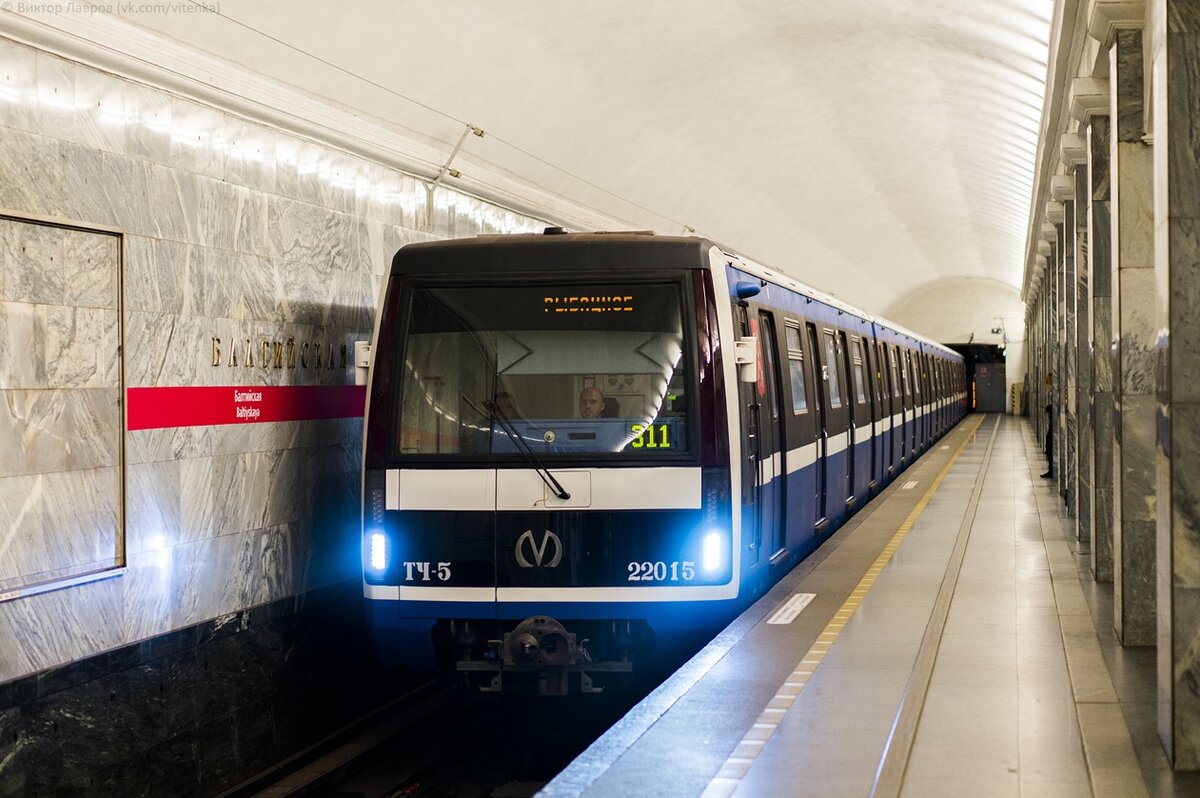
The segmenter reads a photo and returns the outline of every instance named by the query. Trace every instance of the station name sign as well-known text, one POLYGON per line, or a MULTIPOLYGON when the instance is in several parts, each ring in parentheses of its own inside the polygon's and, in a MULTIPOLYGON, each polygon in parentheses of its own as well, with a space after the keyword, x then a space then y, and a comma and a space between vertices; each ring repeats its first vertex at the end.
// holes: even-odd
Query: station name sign
POLYGON ((211 361, 213 368, 225 365, 231 367, 290 369, 346 369, 349 365, 349 352, 347 344, 343 343, 338 347, 321 341, 302 341, 297 343, 292 336, 283 340, 265 339, 230 339, 226 342, 215 336, 211 338, 211 361))
MULTIPOLYGON (((137 430, 362 417, 365 405, 365 386, 344 384, 236 385, 204 385, 132 387, 127 389, 126 421, 128 430, 137 430)), ((225 339, 210 335, 211 367, 238 368, 237 372, 223 372, 238 382, 251 376, 245 369, 255 369, 257 375, 249 382, 305 380, 305 375, 322 376, 312 382, 329 382, 333 371, 349 369, 350 352, 347 344, 334 345, 320 340, 297 340, 291 336, 281 339, 263 337, 225 339), (260 370, 279 370, 285 373, 269 377, 260 370)))

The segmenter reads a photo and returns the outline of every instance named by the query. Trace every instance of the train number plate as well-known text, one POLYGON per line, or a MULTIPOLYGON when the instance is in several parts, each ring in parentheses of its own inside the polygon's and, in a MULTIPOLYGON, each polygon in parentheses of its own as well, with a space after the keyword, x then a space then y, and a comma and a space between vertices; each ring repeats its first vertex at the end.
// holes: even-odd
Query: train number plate
POLYGON ((691 581, 695 578, 695 561, 635 561, 627 564, 628 581, 668 582, 691 581))

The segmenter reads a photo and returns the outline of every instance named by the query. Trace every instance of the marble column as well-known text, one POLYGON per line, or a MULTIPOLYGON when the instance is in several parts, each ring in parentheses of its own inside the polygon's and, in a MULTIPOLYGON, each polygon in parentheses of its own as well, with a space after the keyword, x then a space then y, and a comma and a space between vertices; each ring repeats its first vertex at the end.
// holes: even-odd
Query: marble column
POLYGON ((1200 770, 1200 347, 1200 272, 1196 269, 1200 258, 1200 138, 1194 117, 1200 102, 1200 4, 1193 0, 1154 0, 1151 17, 1154 201, 1154 269, 1157 287, 1158 357, 1157 388, 1158 411, 1157 554, 1159 732, 1175 770, 1200 770))
POLYGON ((1088 224, 1091 193, 1085 161, 1074 168, 1074 181, 1075 233, 1074 240, 1075 290, 1074 327, 1071 331, 1075 382, 1071 402, 1076 416, 1076 452, 1073 467, 1075 472, 1074 489, 1074 506, 1076 543, 1079 552, 1091 552, 1091 513, 1092 490, 1091 459, 1091 359, 1089 343, 1090 324, 1089 259, 1089 231, 1088 224))
POLYGON ((1141 31, 1118 31, 1110 55, 1113 131, 1110 150, 1112 233, 1112 333, 1114 424, 1113 470, 1114 476, 1114 630, 1124 645, 1152 645, 1155 640, 1155 442, 1154 350, 1156 333, 1151 148, 1144 143, 1141 31))
POLYGON ((1093 486, 1091 508, 1092 547, 1091 572, 1097 581, 1112 581, 1113 495, 1113 383, 1111 362, 1108 351, 1112 327, 1112 270, 1110 219, 1110 174, 1109 170, 1110 124, 1107 116, 1092 116, 1087 127, 1088 179, 1091 195, 1088 211, 1089 248, 1088 265, 1090 296, 1089 318, 1091 322, 1089 344, 1092 383, 1091 436, 1091 473, 1093 486))
POLYGON ((1059 229, 1058 247, 1060 258, 1060 317, 1058 327, 1058 335, 1060 350, 1060 387, 1058 393, 1058 403, 1062 420, 1059 426, 1061 446, 1059 487, 1069 515, 1073 515, 1075 510, 1077 439, 1077 421, 1074 397, 1076 387, 1075 330, 1075 297, 1077 285, 1075 262, 1075 203, 1073 198, 1064 198, 1062 203, 1064 217, 1059 229))

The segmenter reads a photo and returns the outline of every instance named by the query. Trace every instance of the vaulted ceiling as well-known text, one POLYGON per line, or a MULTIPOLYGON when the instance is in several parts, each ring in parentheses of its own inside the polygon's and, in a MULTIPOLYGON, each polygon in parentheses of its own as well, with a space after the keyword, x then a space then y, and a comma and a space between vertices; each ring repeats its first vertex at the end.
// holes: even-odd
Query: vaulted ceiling
POLYGON ((695 0, 572 2, 557 0, 427 1, 221 0, 214 13, 123 13, 127 21, 374 121, 448 156, 469 122, 487 134, 467 137, 454 166, 497 174, 595 210, 624 225, 674 234, 690 228, 848 302, 948 342, 988 339, 991 328, 1019 326, 1022 314, 1019 297, 1053 0, 695 0))

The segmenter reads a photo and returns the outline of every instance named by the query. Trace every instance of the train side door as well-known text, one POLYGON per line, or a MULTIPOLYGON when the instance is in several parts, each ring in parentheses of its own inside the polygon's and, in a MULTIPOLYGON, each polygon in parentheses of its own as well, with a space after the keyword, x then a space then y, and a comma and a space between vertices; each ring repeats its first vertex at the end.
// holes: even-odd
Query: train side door
POLYGON ((783 425, 781 376, 779 370, 780 359, 777 332, 773 313, 760 309, 758 330, 759 352, 762 364, 759 374, 760 384, 757 389, 760 406, 759 440, 762 453, 759 478, 760 496, 760 521, 763 539, 769 543, 768 554, 773 557, 784 548, 784 512, 786 492, 786 433, 783 425))
POLYGON ((907 442, 908 438, 906 424, 905 399, 906 389, 902 376, 903 372, 900 363, 900 349, 894 345, 887 346, 893 394, 893 420, 894 462, 900 467, 907 462, 908 453, 907 442))
POLYGON ((847 432, 846 503, 851 505, 855 500, 856 470, 856 456, 860 425, 856 416, 857 387, 853 385, 854 375, 846 333, 838 330, 836 338, 839 359, 846 389, 843 394, 846 408, 847 432))
MULTIPOLYGON (((757 391, 762 379, 760 375, 758 383, 746 383, 739 380, 738 387, 743 423, 742 498, 742 523, 743 535, 748 539, 751 567, 756 563, 761 547, 761 502, 759 473, 763 449, 760 438, 761 407, 757 391)), ((750 315, 745 303, 739 302, 736 311, 740 336, 758 336, 758 321, 750 315)), ((759 368, 761 376, 762 362, 760 358, 759 368)))
POLYGON ((849 358, 854 386, 854 413, 860 427, 868 441, 867 474, 868 490, 876 485, 877 454, 874 404, 875 401, 870 364, 869 351, 860 337, 851 335, 849 345, 849 358))
MULTIPOLYGON (((845 386, 844 367, 837 336, 833 329, 825 328, 822 332, 823 354, 822 365, 824 370, 828 404, 826 415, 830 442, 826 456, 832 457, 840 452, 848 452, 848 442, 850 435, 847 407, 848 398, 845 386)), ((852 469, 847 462, 843 472, 849 478, 852 474, 852 469)), ((848 492, 843 495, 843 500, 847 500, 851 497, 848 492)))
POLYGON ((895 471, 895 462, 893 452, 893 442, 894 436, 892 419, 893 409, 893 399, 885 343, 874 341, 876 377, 876 387, 879 400, 877 405, 879 422, 882 435, 880 479, 885 478, 885 469, 888 476, 895 471))
POLYGON ((912 359, 909 349, 902 348, 899 350, 901 357, 901 381, 903 388, 903 398, 907 420, 905 442, 908 452, 912 460, 916 460, 917 450, 917 428, 916 407, 913 388, 912 359))
MULTIPOLYGON (((785 403, 784 416, 791 416, 787 428, 788 452, 796 452, 798 462, 789 461, 789 470, 803 466, 807 452, 817 448, 816 440, 819 433, 815 428, 815 412, 810 412, 810 408, 817 408, 817 401, 809 391, 815 390, 809 359, 804 350, 802 322, 785 318, 786 377, 790 384, 790 414, 785 403)), ((808 533, 801 526, 810 519, 800 514, 799 509, 814 503, 821 497, 812 495, 804 496, 802 487, 799 492, 787 496, 788 504, 784 506, 792 509, 793 523, 788 526, 799 532, 808 533)), ((808 477, 804 472, 796 473, 796 480, 789 474, 789 487, 806 486, 808 477)))
POLYGON ((808 357, 806 361, 809 365, 811 380, 816 400, 815 405, 816 415, 815 419, 814 436, 816 446, 814 467, 816 476, 814 502, 815 513, 814 526, 819 530, 827 524, 828 514, 827 455, 828 451, 828 430, 826 382, 817 332, 814 324, 808 322, 806 326, 808 335, 808 357))

